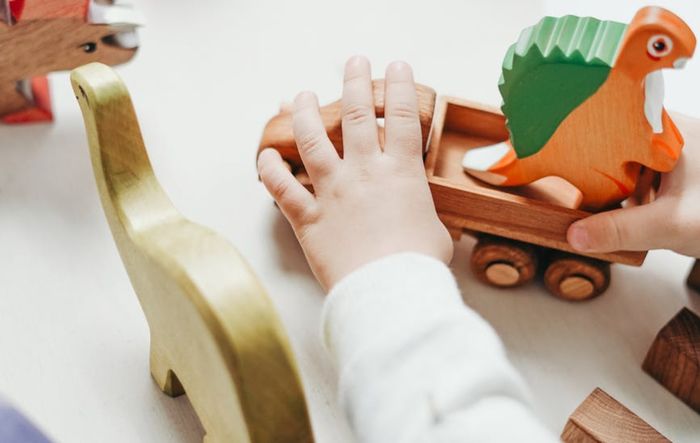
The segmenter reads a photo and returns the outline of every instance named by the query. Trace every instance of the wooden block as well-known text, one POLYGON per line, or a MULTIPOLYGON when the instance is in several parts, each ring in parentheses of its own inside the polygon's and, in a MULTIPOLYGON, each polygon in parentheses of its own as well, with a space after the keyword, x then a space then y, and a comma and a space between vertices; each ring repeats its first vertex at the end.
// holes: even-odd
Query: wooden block
POLYGON ((688 309, 684 308, 660 330, 651 346, 643 363, 642 368, 668 390, 700 414, 700 317, 688 309))
MULTIPOLYGON (((131 59, 137 50, 134 28, 141 23, 124 21, 124 17, 130 17, 124 12, 133 10, 121 5, 94 4, 84 0, 14 0, 0 8, 0 14, 5 16, 0 22, 0 76, 0 119, 7 123, 19 123, 51 120, 52 116, 49 101, 48 89, 39 86, 48 73, 72 69, 84 64, 97 61, 112 65, 123 63, 131 59), (88 15, 90 5, 100 9, 102 16, 119 21, 114 23, 90 23, 88 15), (119 14, 107 14, 111 9, 118 10, 119 14)), ((6 0, 0 0, 1 5, 6 0)))
POLYGON ((563 443, 617 443, 640 442, 652 443, 657 442, 671 442, 669 440, 631 411, 601 389, 597 387, 570 416, 561 435, 563 443))
POLYGON ((100 64, 91 64, 73 71, 71 80, 85 120, 94 172, 104 210, 117 246, 149 325, 151 340, 150 363, 152 376, 161 390, 172 397, 186 393, 206 432, 206 443, 241 442, 261 443, 308 442, 314 441, 303 391, 294 357, 282 325, 264 289, 245 261, 227 241, 213 232, 182 217, 172 205, 154 175, 141 135, 137 119, 127 89, 112 69, 100 64))
POLYGON ((700 260, 696 260, 687 278, 687 285, 695 290, 700 292, 700 260))

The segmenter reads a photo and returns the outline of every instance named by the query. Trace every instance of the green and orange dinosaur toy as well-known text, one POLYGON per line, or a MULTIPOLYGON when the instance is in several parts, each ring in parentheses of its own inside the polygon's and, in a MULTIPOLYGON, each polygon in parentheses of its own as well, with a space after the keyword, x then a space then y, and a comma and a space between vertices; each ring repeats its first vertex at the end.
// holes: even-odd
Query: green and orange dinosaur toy
POLYGON ((463 167, 470 174, 493 185, 504 186, 524 185, 548 176, 560 176, 582 191, 581 207, 588 210, 605 209, 621 202, 634 191, 642 165, 658 172, 672 171, 680 155, 684 142, 680 133, 663 107, 663 78, 660 71, 665 68, 681 68, 694 52, 697 41, 691 29, 675 14, 659 7, 645 7, 637 13, 630 24, 571 16, 558 18, 546 17, 535 26, 525 29, 506 55, 499 87, 504 101, 502 110, 507 119, 510 138, 506 142, 468 151, 463 158, 463 167))

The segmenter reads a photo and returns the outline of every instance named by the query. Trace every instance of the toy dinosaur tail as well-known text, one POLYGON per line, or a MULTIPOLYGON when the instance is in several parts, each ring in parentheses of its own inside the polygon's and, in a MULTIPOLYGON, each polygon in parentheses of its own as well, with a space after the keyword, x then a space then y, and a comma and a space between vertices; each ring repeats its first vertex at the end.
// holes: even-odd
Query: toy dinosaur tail
POLYGON ((516 186, 526 184, 533 181, 537 178, 528 173, 527 168, 523 168, 522 160, 518 159, 516 153, 509 140, 504 142, 467 151, 462 160, 462 165, 465 171, 470 175, 490 184, 500 186, 516 186))

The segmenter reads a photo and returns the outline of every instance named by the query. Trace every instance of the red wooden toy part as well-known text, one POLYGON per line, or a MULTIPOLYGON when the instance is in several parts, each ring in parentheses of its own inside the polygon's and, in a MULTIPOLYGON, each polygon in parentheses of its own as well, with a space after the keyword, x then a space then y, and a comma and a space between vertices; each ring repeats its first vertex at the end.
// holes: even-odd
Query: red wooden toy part
POLYGON ((48 81, 47 77, 43 76, 32 79, 30 83, 32 97, 35 106, 3 117, 3 122, 9 124, 53 121, 53 114, 51 110, 51 100, 48 81))
POLYGON ((61 18, 73 17, 82 19, 86 17, 90 0, 44 0, 38 1, 28 0, 9 0, 11 15, 15 21, 26 20, 61 18))

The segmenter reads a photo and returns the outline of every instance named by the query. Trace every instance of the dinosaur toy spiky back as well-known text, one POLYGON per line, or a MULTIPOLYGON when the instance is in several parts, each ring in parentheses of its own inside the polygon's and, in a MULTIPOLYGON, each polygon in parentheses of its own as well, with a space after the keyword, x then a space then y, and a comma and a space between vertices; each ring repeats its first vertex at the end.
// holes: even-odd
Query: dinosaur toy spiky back
POLYGON ((543 146, 566 116, 584 100, 594 93, 607 79, 627 26, 621 23, 599 20, 588 17, 582 18, 570 15, 559 18, 545 17, 537 24, 524 30, 517 41, 509 49, 505 57, 499 86, 504 102, 502 109, 507 119, 513 145, 519 158, 534 154, 543 146), (538 112, 538 108, 542 108, 547 112, 538 112), (584 65, 588 69, 578 69, 584 65))
POLYGON ((678 159, 683 145, 683 138, 663 108, 663 81, 660 70, 667 68, 680 68, 694 53, 696 40, 692 30, 677 16, 663 8, 645 7, 638 12, 629 25, 608 21, 570 16, 558 18, 547 17, 534 26, 525 30, 506 54, 500 86, 510 137, 505 143, 467 151, 462 164, 468 173, 491 184, 502 186, 524 185, 547 176, 560 176, 582 191, 581 207, 590 210, 600 210, 616 204, 628 197, 634 189, 642 166, 661 172, 671 171, 678 159))

